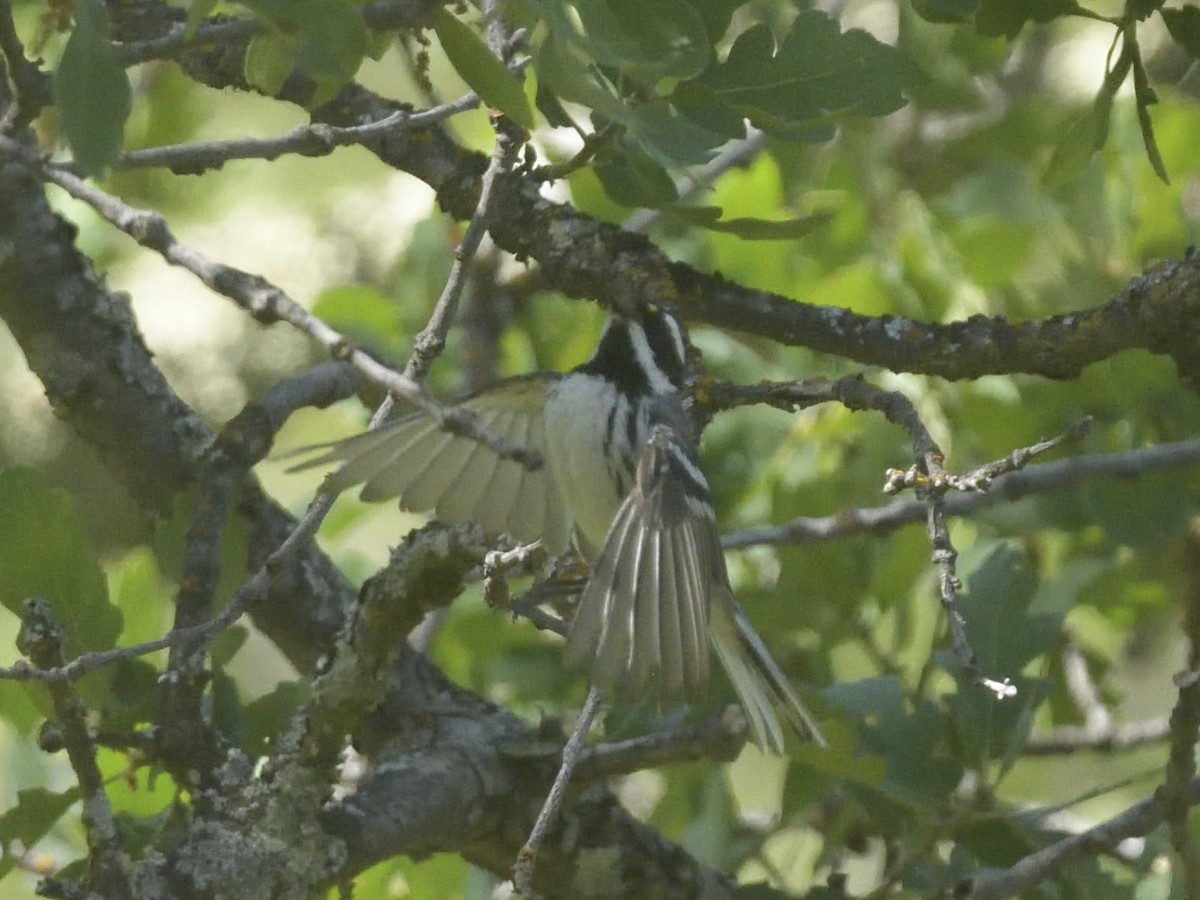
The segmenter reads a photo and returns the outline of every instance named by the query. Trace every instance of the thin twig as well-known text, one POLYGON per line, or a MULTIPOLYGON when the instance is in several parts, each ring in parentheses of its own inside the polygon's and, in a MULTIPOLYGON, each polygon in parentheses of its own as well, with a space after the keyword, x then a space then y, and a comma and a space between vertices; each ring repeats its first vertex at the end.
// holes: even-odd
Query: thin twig
MULTIPOLYGON (((129 66, 155 59, 175 58, 185 47, 226 46, 242 44, 270 27, 264 21, 250 17, 235 18, 224 16, 207 19, 200 23, 191 36, 187 35, 185 18, 182 10, 177 10, 178 21, 170 25, 168 32, 160 37, 117 44, 119 57, 124 65, 129 66)), ((411 27, 427 17, 421 4, 397 3, 393 0, 376 0, 360 8, 363 20, 372 31, 384 32, 398 28, 411 27)))
POLYGON ((202 624, 171 632, 165 637, 137 644, 84 654, 60 665, 45 666, 19 661, 11 667, 0 670, 0 679, 50 682, 67 682, 76 680, 89 672, 122 659, 138 657, 190 641, 207 641, 239 619, 251 603, 266 596, 271 576, 296 549, 314 533, 331 505, 333 498, 320 493, 314 500, 303 517, 287 537, 249 580, 235 591, 229 603, 218 616, 202 624))
POLYGON ((470 264, 478 249, 488 225, 488 218, 498 176, 509 169, 514 162, 519 145, 515 136, 500 128, 497 132, 495 146, 487 169, 482 178, 480 195, 475 211, 454 253, 454 263, 428 323, 416 338, 413 351, 404 371, 405 377, 419 382, 427 372, 430 364, 444 349, 446 337, 464 287, 470 264))
POLYGON ((995 477, 1024 468, 1032 458, 1085 435, 1091 420, 1084 420, 1057 437, 1015 451, 964 476, 951 475, 943 467, 944 455, 907 397, 899 393, 885 391, 856 376, 831 381, 824 379, 745 386, 702 380, 695 388, 696 402, 708 412, 753 403, 764 403, 791 410, 834 401, 852 409, 877 410, 907 431, 917 461, 906 470, 894 469, 888 471, 883 492, 893 494, 911 486, 917 489, 924 508, 927 535, 933 548, 932 560, 938 571, 938 596, 947 617, 955 657, 976 682, 1002 699, 1016 695, 1016 688, 1006 679, 999 682, 982 672, 968 639, 957 599, 961 584, 956 571, 957 553, 950 536, 947 520, 946 497, 949 490, 984 492, 995 477))
POLYGON ((911 483, 921 490, 925 508, 927 534, 933 549, 932 560, 938 571, 938 594, 949 624, 955 656, 976 682, 1002 698, 1012 696, 1016 689, 1006 681, 1000 682, 988 677, 979 667, 966 635, 965 624, 959 610, 958 591, 961 585, 956 573, 957 552, 953 545, 946 522, 944 498, 953 480, 942 467, 943 453, 920 418, 910 400, 898 392, 885 391, 858 377, 848 377, 835 380, 817 379, 791 383, 765 383, 748 387, 715 382, 697 384, 696 401, 713 410, 753 403, 764 403, 791 410, 829 402, 839 402, 847 408, 882 412, 888 420, 904 428, 912 444, 916 462, 907 470, 890 470, 885 491, 891 493, 911 483))
MULTIPOLYGON (((52 102, 51 77, 27 58, 24 47, 16 31, 10 2, 2 2, 0 6, 0 78, 11 85, 13 95, 7 109, 0 110, 0 133, 15 132, 37 117, 43 107, 52 102)), ((9 92, 0 89, 0 98, 9 92)))
MULTIPOLYGON (((479 107, 483 100, 473 90, 457 99, 419 111, 400 109, 378 120, 359 125, 340 127, 318 122, 297 126, 285 134, 268 138, 246 138, 193 142, 134 150, 123 152, 113 166, 118 169, 165 167, 177 174, 197 174, 223 166, 227 162, 241 160, 273 160, 288 154, 310 157, 324 156, 343 146, 364 144, 409 130, 425 128, 479 107)), ((531 58, 524 57, 509 64, 510 70, 518 74, 531 63, 531 58)), ((72 164, 56 164, 51 168, 79 175, 79 170, 72 164)))
POLYGON ((927 505, 927 534, 933 549, 932 559, 938 571, 938 596, 947 617, 954 656, 976 683, 990 691, 1000 700, 1016 696, 1017 690, 1008 677, 999 682, 983 672, 967 637, 958 595, 962 585, 956 570, 958 554, 950 538, 945 500, 950 490, 973 492, 985 491, 995 476, 1024 468, 1035 457, 1085 435, 1090 427, 1090 419, 1084 419, 1057 437, 1015 450, 1006 456, 983 466, 964 476, 951 475, 941 467, 941 452, 937 451, 907 470, 889 470, 884 493, 894 493, 912 485, 927 505))
MULTIPOLYGON (((967 516, 994 505, 1069 486, 1075 482, 1097 478, 1135 478, 1160 469, 1181 467, 1200 463, 1200 438, 1116 453, 1073 457, 1060 461, 1039 464, 998 477, 985 492, 951 494, 945 499, 947 515, 967 516)), ((725 549, 735 549, 764 544, 804 544, 868 534, 883 535, 923 520, 926 514, 924 502, 898 499, 884 507, 852 509, 821 517, 801 517, 780 525, 745 530, 724 536, 722 544, 725 549)))
POLYGON ((537 168, 530 174, 539 181, 550 182, 564 178, 587 166, 599 151, 608 146, 626 130, 618 123, 609 123, 600 130, 587 135, 584 139, 583 146, 570 158, 537 168))
MULTIPOLYGON (((751 128, 745 139, 728 145, 717 156, 693 173, 679 180, 676 189, 679 201, 684 201, 697 193, 731 168, 748 166, 766 145, 766 136, 764 132, 751 128)), ((644 234, 663 216, 662 210, 645 208, 630 215, 621 226, 624 230, 644 234)))
POLYGON ((1192 829, 1187 792, 1188 785, 1196 778, 1196 748, 1200 730, 1200 521, 1194 521, 1184 545, 1187 576, 1185 580, 1183 628, 1189 642, 1187 668, 1174 678, 1178 691, 1178 696, 1170 717, 1170 750, 1164 782, 1159 791, 1158 798, 1164 806, 1172 843, 1179 857, 1184 897, 1200 898, 1200 846, 1192 829))
POLYGON ((938 597, 943 607, 950 630, 953 653, 958 662, 978 685, 990 691, 999 699, 1007 699, 1016 695, 1017 689, 1008 678, 999 681, 988 676, 980 667, 965 631, 965 621, 961 613, 958 593, 962 585, 956 571, 957 551, 951 542, 942 496, 931 496, 927 499, 927 534, 933 549, 932 560, 938 571, 938 597))
MULTIPOLYGON (((454 253, 454 262, 427 324, 415 339, 413 349, 403 374, 418 384, 423 380, 431 364, 444 350, 446 338, 467 281, 467 276, 485 233, 496 181, 500 174, 510 169, 515 159, 519 143, 513 134, 502 127, 497 130, 493 153, 482 179, 480 196, 475 211, 454 253)), ((423 652, 429 648, 446 614, 445 607, 429 613, 408 637, 411 646, 423 652)), ((390 393, 373 415, 369 428, 377 428, 389 418, 394 399, 390 393)))
MULTIPOLYGON (((481 100, 473 91, 455 101, 417 112, 399 110, 380 120, 357 126, 338 127, 316 122, 295 127, 284 135, 268 138, 247 138, 193 142, 140 149, 123 153, 114 165, 119 169, 165 167, 178 174, 198 174, 236 160, 273 160, 288 154, 315 157, 326 156, 339 147, 362 143, 407 130, 428 126, 479 106, 481 100)), ((75 173, 74 167, 63 165, 54 168, 75 173)))
POLYGON ((1170 737, 1170 724, 1168 716, 1164 715, 1159 717, 1140 722, 1117 725, 1110 722, 1109 727, 1102 731, 1082 726, 1062 726, 1033 735, 1022 747, 1022 756, 1038 756, 1069 755, 1085 749, 1097 752, 1113 752, 1150 743, 1158 743, 1170 737))
POLYGON ((941 459, 941 451, 917 413, 911 401, 902 393, 884 390, 856 375, 837 379, 815 378, 792 382, 763 382, 753 385, 741 385, 710 379, 700 379, 695 388, 695 398, 700 415, 706 418, 719 411, 752 404, 764 404, 789 411, 795 411, 834 401, 852 410, 880 412, 891 422, 905 429, 917 459, 924 461, 941 459))
POLYGON ((513 882, 517 893, 526 900, 535 898, 533 886, 537 855, 541 846, 563 803, 572 774, 580 759, 587 733, 598 709, 602 698, 602 693, 597 687, 591 687, 574 729, 563 750, 561 765, 528 839, 520 851, 513 869, 513 882))
MULTIPOLYGON (((71 683, 51 682, 48 688, 57 718, 62 728, 62 742, 79 783, 83 801, 82 819, 87 837, 90 864, 96 883, 119 900, 132 897, 127 858, 122 851, 115 820, 104 787, 104 779, 99 767, 87 723, 87 710, 71 683)), ((59 668, 64 665, 62 650, 67 636, 61 624, 53 618, 49 604, 42 600, 27 600, 20 644, 36 666, 45 670, 59 668)))
POLYGON ((1104 734, 1113 732, 1113 715, 1101 700, 1099 691, 1091 676, 1086 659, 1076 643, 1068 639, 1062 650, 1061 657, 1065 684, 1070 695, 1084 717, 1084 730, 1094 734, 1104 734))
POLYGON ((541 546, 540 541, 529 544, 524 544, 510 550, 494 550, 488 553, 485 559, 482 571, 484 601, 489 607, 507 609, 511 604, 511 598, 507 581, 508 574, 515 570, 523 572, 527 570, 531 561, 541 546))
POLYGON ((1035 458, 1060 447, 1066 443, 1080 440, 1089 433, 1092 423, 1091 417, 1085 417, 1054 438, 1040 441, 1030 446, 1013 450, 1007 455, 963 474, 925 472, 918 467, 902 470, 894 469, 888 470, 883 490, 885 494, 894 494, 911 487, 941 491, 982 492, 987 490, 995 478, 1024 468, 1035 458))
MULTIPOLYGON (((241 475, 244 471, 224 449, 222 435, 205 453, 201 462, 198 492, 184 543, 184 563, 177 593, 172 634, 209 621, 221 569, 221 545, 229 510, 241 475)), ((158 703, 154 720, 163 738, 162 747, 167 757, 186 756, 188 767, 204 772, 201 760, 214 764, 227 753, 223 740, 204 711, 204 697, 208 682, 203 669, 211 636, 202 639, 178 641, 171 646, 165 675, 159 680, 158 703)))
MULTIPOLYGON (((1008 869, 987 872, 974 877, 959 885, 953 895, 960 900, 1000 900, 1018 895, 1032 888, 1072 861, 1111 849, 1127 838, 1145 835, 1162 823, 1167 815, 1166 805, 1157 797, 1151 797, 1130 807, 1118 815, 1084 832, 1068 837, 1025 857, 1008 869)), ((1189 783, 1183 796, 1186 804, 1190 806, 1200 803, 1200 778, 1189 783)))
POLYGON ((467 410, 457 407, 443 407, 432 400, 417 381, 393 370, 357 348, 343 335, 302 307, 282 290, 261 277, 220 263, 177 241, 163 217, 156 212, 135 209, 116 197, 67 172, 46 167, 40 159, 13 140, 0 136, 0 150, 95 209, 102 217, 146 247, 158 253, 170 263, 187 269, 218 294, 228 297, 262 323, 284 321, 318 341, 336 359, 350 363, 367 378, 435 418, 446 431, 481 442, 500 456, 535 470, 543 464, 540 455, 522 446, 511 445, 486 428, 467 410))
POLYGON ((626 774, 686 760, 710 759, 732 761, 745 746, 748 730, 748 721, 739 705, 731 704, 720 715, 712 715, 699 724, 658 731, 624 740, 601 743, 585 749, 581 754, 576 776, 580 780, 589 780, 626 774))

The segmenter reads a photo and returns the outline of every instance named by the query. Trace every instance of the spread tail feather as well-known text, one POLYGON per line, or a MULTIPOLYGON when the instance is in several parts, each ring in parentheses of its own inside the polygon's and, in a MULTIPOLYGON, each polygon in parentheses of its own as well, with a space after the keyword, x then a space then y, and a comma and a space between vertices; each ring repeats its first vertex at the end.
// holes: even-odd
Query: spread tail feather
POLYGON ((717 589, 710 610, 709 632, 712 644, 745 710, 756 744, 765 751, 783 752, 783 733, 776 710, 780 710, 790 725, 802 739, 811 739, 824 748, 827 743, 812 715, 805 706, 732 595, 717 589))

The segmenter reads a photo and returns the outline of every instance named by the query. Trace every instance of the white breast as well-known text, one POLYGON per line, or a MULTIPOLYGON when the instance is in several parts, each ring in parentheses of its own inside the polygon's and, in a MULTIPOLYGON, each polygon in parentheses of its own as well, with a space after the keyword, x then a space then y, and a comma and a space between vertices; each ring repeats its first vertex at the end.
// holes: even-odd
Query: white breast
MULTIPOLYGON (((622 500, 632 485, 632 461, 634 452, 629 439, 629 402, 608 380, 592 375, 573 373, 555 383, 548 392, 544 409, 547 461, 564 500, 575 521, 582 552, 591 558, 598 554, 622 500)), ((635 436, 645 430, 645 422, 634 422, 635 436)))

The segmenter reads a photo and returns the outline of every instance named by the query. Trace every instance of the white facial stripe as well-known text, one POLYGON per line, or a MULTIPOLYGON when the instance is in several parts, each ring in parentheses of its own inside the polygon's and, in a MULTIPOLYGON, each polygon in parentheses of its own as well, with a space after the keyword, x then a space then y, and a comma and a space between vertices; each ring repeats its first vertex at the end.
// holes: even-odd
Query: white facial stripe
POLYGON ((670 333, 679 361, 686 361, 686 347, 681 327, 678 321, 673 315, 664 312, 663 319, 670 333))
MULTIPOLYGON (((647 376, 652 393, 659 394, 671 393, 676 390, 659 366, 655 359, 644 330, 640 324, 633 322, 628 322, 628 333, 638 363, 647 376)), ((677 325, 672 332, 676 340, 681 340, 677 334, 677 325)))

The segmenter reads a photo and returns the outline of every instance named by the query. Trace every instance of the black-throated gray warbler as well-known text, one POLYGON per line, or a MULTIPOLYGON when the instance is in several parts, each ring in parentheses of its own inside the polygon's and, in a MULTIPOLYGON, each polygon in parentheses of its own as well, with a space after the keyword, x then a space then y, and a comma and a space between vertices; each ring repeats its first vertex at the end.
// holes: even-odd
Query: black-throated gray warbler
POLYGON ((568 636, 566 656, 570 665, 590 665, 594 685, 639 697, 656 685, 660 707, 694 697, 707 680, 710 640, 739 697, 759 746, 782 752, 783 734, 775 711, 777 707, 800 735, 823 742, 819 729, 732 595, 706 479, 698 467, 694 431, 679 394, 685 371, 685 342, 676 319, 655 306, 632 316, 613 314, 592 358, 569 373, 539 373, 507 379, 462 402, 487 428, 510 443, 540 452, 547 464, 536 471, 498 456, 484 444, 441 430, 432 418, 419 413, 331 445, 301 467, 341 460, 321 489, 334 494, 362 482, 361 498, 371 501, 397 497, 404 508, 415 511, 433 510, 440 520, 480 522, 487 530, 527 542, 540 539, 551 554, 565 553, 572 536, 593 567, 568 636))

